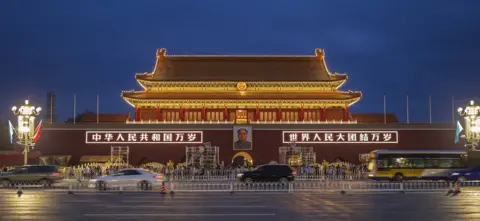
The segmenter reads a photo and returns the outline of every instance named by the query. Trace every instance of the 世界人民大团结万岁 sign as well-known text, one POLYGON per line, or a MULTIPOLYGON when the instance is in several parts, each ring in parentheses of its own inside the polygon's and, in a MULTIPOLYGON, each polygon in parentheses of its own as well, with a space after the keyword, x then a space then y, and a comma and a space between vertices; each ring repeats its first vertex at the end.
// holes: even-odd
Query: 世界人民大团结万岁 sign
POLYGON ((380 144, 393 143, 398 143, 399 141, 398 131, 283 131, 283 143, 301 143, 312 144, 331 143, 329 144, 341 143, 345 144, 346 143, 369 143, 373 144, 376 143, 380 144))
POLYGON ((203 131, 86 131, 85 135, 85 139, 87 144, 129 144, 127 143, 135 144, 133 143, 142 144, 188 144, 203 143, 203 131))

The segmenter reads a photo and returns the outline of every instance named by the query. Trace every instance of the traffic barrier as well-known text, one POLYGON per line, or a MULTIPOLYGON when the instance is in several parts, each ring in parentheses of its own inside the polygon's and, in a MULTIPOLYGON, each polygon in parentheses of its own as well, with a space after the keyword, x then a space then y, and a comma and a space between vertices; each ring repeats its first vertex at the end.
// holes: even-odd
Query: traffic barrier
POLYGON ((6 185, 0 186, 1 189, 15 189, 19 187, 20 186, 24 189, 69 189, 69 186, 72 185, 77 186, 82 184, 76 183, 68 183, 64 182, 60 183, 54 183, 47 185, 41 184, 40 182, 26 181, 10 181, 8 185, 4 186, 6 185))
POLYGON ((165 184, 165 182, 162 182, 161 187, 161 193, 163 194, 167 194, 165 184))
MULTIPOLYGON (((168 181, 185 182, 212 181, 216 182, 217 181, 235 181, 238 179, 237 174, 242 172, 233 173, 221 175, 199 174, 174 174, 166 175, 166 178, 168 181)), ((368 180, 362 176, 345 175, 347 176, 333 176, 316 175, 302 174, 300 175, 296 175, 295 178, 297 180, 304 180, 306 181, 311 180, 318 181, 322 180, 339 181, 349 181, 354 180, 363 181, 368 180)))
POLYGON ((139 191, 146 192, 160 192, 164 194, 170 193, 172 195, 177 192, 181 193, 206 192, 221 192, 233 194, 236 192, 266 192, 289 193, 339 193, 343 194, 352 193, 396 192, 400 193, 413 192, 440 192, 447 191, 450 193, 459 192, 461 187, 466 191, 472 190, 476 191, 480 191, 480 181, 467 181, 454 183, 448 182, 423 181, 409 182, 373 182, 351 181, 306 181, 299 180, 295 181, 282 183, 278 182, 255 182, 251 183, 235 182, 214 182, 210 181, 202 182, 164 182, 145 191, 139 184, 125 185, 114 185, 106 182, 104 187, 86 188, 77 183, 73 183, 57 186, 27 186, 20 182, 7 188, 16 188, 23 192, 30 189, 53 189, 66 190, 69 195, 75 192, 100 191, 113 191, 121 193, 126 192, 135 192, 139 191))

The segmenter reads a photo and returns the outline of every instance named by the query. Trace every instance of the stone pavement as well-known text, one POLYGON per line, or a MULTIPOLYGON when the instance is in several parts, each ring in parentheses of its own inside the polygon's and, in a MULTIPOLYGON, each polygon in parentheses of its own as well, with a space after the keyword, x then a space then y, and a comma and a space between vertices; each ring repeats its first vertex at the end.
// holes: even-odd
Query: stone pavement
POLYGON ((232 195, 225 193, 205 193, 177 194, 173 196, 156 193, 76 193, 72 196, 62 192, 35 190, 24 190, 24 194, 18 197, 15 190, 1 189, 0 194, 0 220, 44 220, 48 221, 99 220, 156 220, 237 221, 252 220, 267 221, 340 220, 387 220, 392 221, 399 220, 403 221, 428 220, 480 220, 479 199, 480 193, 476 192, 464 193, 454 196, 447 196, 443 193, 390 193, 376 194, 372 193, 343 195, 337 194, 263 193, 236 193, 232 195))

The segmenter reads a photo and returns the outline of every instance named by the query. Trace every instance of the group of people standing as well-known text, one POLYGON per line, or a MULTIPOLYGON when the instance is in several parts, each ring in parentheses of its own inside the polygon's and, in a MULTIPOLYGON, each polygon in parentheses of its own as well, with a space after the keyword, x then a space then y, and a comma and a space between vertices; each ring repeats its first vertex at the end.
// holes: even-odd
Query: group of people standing
MULTIPOLYGON (((131 168, 142 168, 154 173, 165 174, 165 176, 171 180, 187 180, 193 177, 199 177, 215 179, 235 179, 236 175, 243 171, 253 170, 259 167, 251 166, 230 166, 226 167, 219 165, 214 168, 201 168, 189 167, 185 165, 179 165, 176 167, 168 163, 165 165, 160 164, 155 166, 147 165, 136 167, 129 165, 110 165, 99 163, 92 163, 83 165, 64 167, 58 169, 63 173, 65 179, 91 179, 100 176, 109 175, 124 169, 131 168)), ((367 170, 365 165, 357 165, 346 162, 339 162, 329 163, 324 160, 321 164, 305 165, 298 167, 294 167, 297 177, 307 179, 362 179, 367 170)), ((2 166, 2 172, 6 172, 15 167, 2 166)))

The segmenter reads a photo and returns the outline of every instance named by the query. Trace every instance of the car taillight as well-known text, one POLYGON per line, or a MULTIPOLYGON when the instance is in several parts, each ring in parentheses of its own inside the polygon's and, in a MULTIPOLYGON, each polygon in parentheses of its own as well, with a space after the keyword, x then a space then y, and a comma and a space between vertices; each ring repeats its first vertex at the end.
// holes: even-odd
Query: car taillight
POLYGON ((292 175, 296 175, 297 174, 296 170, 292 170, 292 175))
POLYGON ((61 176, 61 174, 59 173, 52 173, 51 176, 61 176))
POLYGON ((155 176, 152 178, 157 179, 163 179, 163 177, 161 176, 155 176))

